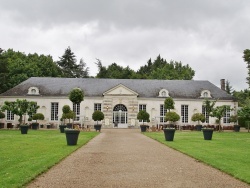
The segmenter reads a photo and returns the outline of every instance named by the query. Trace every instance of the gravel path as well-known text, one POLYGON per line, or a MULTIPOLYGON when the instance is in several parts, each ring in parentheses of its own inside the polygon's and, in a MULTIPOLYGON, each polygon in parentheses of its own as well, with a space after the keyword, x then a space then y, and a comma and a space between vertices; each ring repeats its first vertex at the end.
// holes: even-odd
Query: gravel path
POLYGON ((110 187, 114 188, 119 187, 151 187, 196 188, 241 188, 250 186, 234 178, 200 162, 183 154, 165 146, 141 134, 139 129, 104 129, 101 134, 96 137, 86 145, 75 152, 60 163, 52 168, 46 173, 40 176, 26 187, 36 187, 43 188, 48 187, 61 188, 65 187, 69 188, 84 187, 110 187))

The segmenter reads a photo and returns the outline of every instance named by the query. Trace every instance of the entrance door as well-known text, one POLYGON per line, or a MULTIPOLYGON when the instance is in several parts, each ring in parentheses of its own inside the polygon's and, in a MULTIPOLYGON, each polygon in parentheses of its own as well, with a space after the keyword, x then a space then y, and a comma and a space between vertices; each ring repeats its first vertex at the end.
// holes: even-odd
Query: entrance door
POLYGON ((113 117, 114 127, 121 128, 126 128, 128 127, 127 122, 127 110, 126 106, 122 104, 119 104, 115 106, 113 110, 113 117))

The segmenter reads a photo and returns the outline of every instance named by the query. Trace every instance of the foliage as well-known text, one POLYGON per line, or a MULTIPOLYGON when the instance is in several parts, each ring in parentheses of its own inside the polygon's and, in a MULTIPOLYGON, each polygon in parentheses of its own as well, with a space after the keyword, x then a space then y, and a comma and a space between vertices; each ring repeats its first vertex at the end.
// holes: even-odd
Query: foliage
POLYGON ((250 89, 250 49, 245 49, 243 53, 244 54, 243 57, 244 60, 247 64, 248 72, 248 76, 247 79, 246 77, 247 83, 250 89))
POLYGON ((233 91, 233 90, 232 86, 231 86, 229 81, 227 80, 226 82, 225 89, 228 94, 232 95, 233 91))
POLYGON ((1 69, 0 74, 0 93, 1 93, 11 88, 12 88, 22 82, 31 77, 60 77, 62 76, 62 72, 60 69, 53 60, 51 56, 39 55, 37 53, 25 55, 27 54, 20 52, 16 52, 11 49, 8 49, 8 50, 1 53, 0 56, 0 65, 1 69))
POLYGON ((233 176, 250 184, 250 175, 249 166, 250 162, 249 151, 250 140, 249 137, 249 133, 243 132, 238 133, 230 132, 224 132, 222 135, 217 132, 213 132, 213 143, 203 140, 201 133, 194 131, 195 132, 190 132, 176 131, 175 136, 175 142, 166 142, 161 132, 149 132, 143 133, 146 135, 162 143, 194 158, 216 168, 233 176))
POLYGON ((149 79, 161 79, 166 80, 164 79, 171 80, 191 80, 195 74, 195 72, 189 65, 183 66, 181 62, 172 61, 172 59, 169 63, 159 55, 156 58, 153 63, 150 58, 146 65, 140 67, 140 68, 137 72, 140 78, 149 79))
POLYGON ((223 106, 218 106, 213 109, 211 115, 212 117, 216 117, 218 119, 219 123, 219 131, 221 131, 221 125, 220 127, 221 119, 225 114, 228 109, 230 109, 230 107, 226 105, 221 105, 223 106))
POLYGON ((74 146, 68 147, 65 141, 65 136, 59 135, 57 131, 50 130, 44 131, 37 131, 29 130, 30 133, 28 137, 21 135, 20 131, 14 130, 12 131, 0 130, 0 138, 1 164, 0 177, 1 187, 9 188, 20 187, 26 187, 26 184, 31 181, 36 177, 41 174, 45 172, 53 166, 58 163, 69 155, 73 152, 87 143, 99 133, 95 132, 83 132, 79 135, 78 140, 78 144, 74 146), (16 140, 13 142, 13 138, 16 140))
POLYGON ((64 105, 62 109, 62 112, 65 113, 69 113, 70 111, 70 106, 68 105, 64 105))
POLYGON ((34 114, 35 114, 37 110, 40 106, 38 106, 36 102, 31 101, 29 104, 27 111, 27 113, 29 116, 30 117, 34 114))
POLYGON ((192 121, 198 121, 198 125, 199 124, 201 124, 199 122, 202 121, 200 122, 205 122, 205 116, 201 113, 194 113, 191 118, 192 121))
POLYGON ((145 66, 141 66, 139 70, 136 72, 129 68, 129 66, 128 66, 124 68, 115 63, 113 63, 107 67, 103 66, 101 60, 97 59, 96 65, 97 65, 99 71, 96 77, 99 78, 106 78, 127 79, 161 79, 166 80, 164 79, 172 80, 176 79, 181 80, 191 80, 193 77, 195 73, 189 66, 190 65, 183 66, 181 62, 171 61, 169 63, 165 60, 159 55, 153 63, 150 58, 149 60, 145 66))
POLYGON ((23 116, 24 115, 28 112, 29 107, 31 103, 32 102, 30 102, 25 99, 22 100, 18 99, 15 101, 5 101, 3 107, 2 105, 2 110, 8 110, 12 112, 14 114, 19 116, 20 117, 19 119, 19 123, 22 124, 23 116))
POLYGON ((179 120, 180 118, 180 116, 175 112, 170 112, 170 111, 165 114, 165 119, 166 121, 175 122, 179 120))
POLYGON ((79 88, 75 88, 70 92, 69 97, 70 101, 71 101, 76 104, 79 104, 83 101, 84 97, 84 92, 79 88))
POLYGON ((41 113, 37 113, 33 115, 32 119, 35 120, 36 120, 37 123, 37 120, 44 120, 44 115, 41 113))
POLYGON ((134 77, 135 73, 132 69, 128 68, 130 67, 128 66, 125 68, 116 64, 117 63, 113 63, 107 67, 107 68, 103 66, 101 60, 97 59, 96 66, 97 64, 98 68, 99 71, 96 76, 98 78, 108 78, 125 79, 130 79, 134 77))
POLYGON ((250 105, 250 90, 246 89, 244 90, 239 91, 235 91, 234 90, 233 95, 236 99, 238 101, 238 105, 241 107, 245 106, 246 105, 250 105))
POLYGON ((88 77, 88 68, 85 69, 86 63, 81 59, 79 64, 76 63, 77 61, 75 56, 73 52, 72 52, 70 47, 68 47, 65 51, 61 58, 60 56, 59 58, 61 59, 57 62, 58 65, 61 69, 63 73, 63 77, 75 78, 78 77, 88 77))
POLYGON ((230 119, 230 122, 236 123, 238 120, 238 115, 231 115, 229 121, 230 119))
POLYGON ((94 111, 92 115, 92 118, 95 122, 96 120, 98 125, 98 121, 100 121, 104 119, 104 113, 101 111, 97 110, 95 111, 94 111))
POLYGON ((164 104, 164 108, 168 110, 170 112, 171 109, 174 109, 174 104, 175 104, 173 99, 170 97, 169 97, 165 99, 164 104))
MULTIPOLYGON (((244 122, 249 121, 250 121, 250 106, 245 106, 238 111, 238 115, 241 120, 242 118, 244 122)), ((248 128, 248 132, 249 130, 249 126, 247 126, 248 128)))
POLYGON ((0 111, 0 119, 6 118, 5 117, 5 113, 4 113, 0 111))
POLYGON ((139 111, 137 115, 137 119, 143 122, 143 126, 144 124, 144 122, 149 122, 150 121, 149 118, 150 117, 149 113, 146 112, 146 110, 142 110, 140 111, 139 111))
POLYGON ((205 108, 206 112, 210 117, 211 115, 211 113, 214 108, 216 101, 217 100, 213 101, 207 99, 203 101, 203 104, 205 108))

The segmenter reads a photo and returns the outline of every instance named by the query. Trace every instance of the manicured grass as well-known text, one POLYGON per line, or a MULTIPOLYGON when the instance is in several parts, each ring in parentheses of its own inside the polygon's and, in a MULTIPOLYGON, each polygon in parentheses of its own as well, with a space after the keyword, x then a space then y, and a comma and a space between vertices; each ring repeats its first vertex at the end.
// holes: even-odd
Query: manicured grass
POLYGON ((85 144, 99 133, 93 132, 82 132, 79 134, 78 143, 76 146, 67 146, 65 133, 60 133, 60 130, 29 130, 27 135, 22 135, 19 130, 0 130, 0 187, 19 187, 27 183, 43 172, 47 171, 51 167, 60 161, 74 151, 85 144))
POLYGON ((210 165, 235 177, 250 184, 250 133, 240 132, 214 132, 212 140, 203 140, 203 133, 194 131, 192 132, 180 131, 176 131, 173 143, 165 141, 164 132, 148 132, 144 134, 166 145, 190 156, 205 163, 210 165))

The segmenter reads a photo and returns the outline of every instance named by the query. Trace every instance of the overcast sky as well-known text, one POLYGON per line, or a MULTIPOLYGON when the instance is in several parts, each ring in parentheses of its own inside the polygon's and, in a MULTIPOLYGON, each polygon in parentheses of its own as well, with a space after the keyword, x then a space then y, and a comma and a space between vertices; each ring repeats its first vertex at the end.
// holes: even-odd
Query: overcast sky
POLYGON ((159 54, 168 61, 172 60, 181 61, 184 65, 189 64, 195 71, 194 80, 208 80, 219 87, 221 78, 227 79, 235 90, 248 89, 246 82, 247 72, 246 64, 242 58, 244 49, 250 49, 250 0, 104 0, 0 0, 0 48, 6 50, 11 48, 15 51, 20 51, 26 53, 35 53, 47 55, 51 55, 56 62, 69 45, 79 61, 82 57, 90 69, 90 74, 94 76, 98 72, 95 63, 97 58, 101 60, 105 67, 114 62, 122 66, 128 66, 136 71, 140 66, 145 65, 149 58, 155 59, 159 54))

